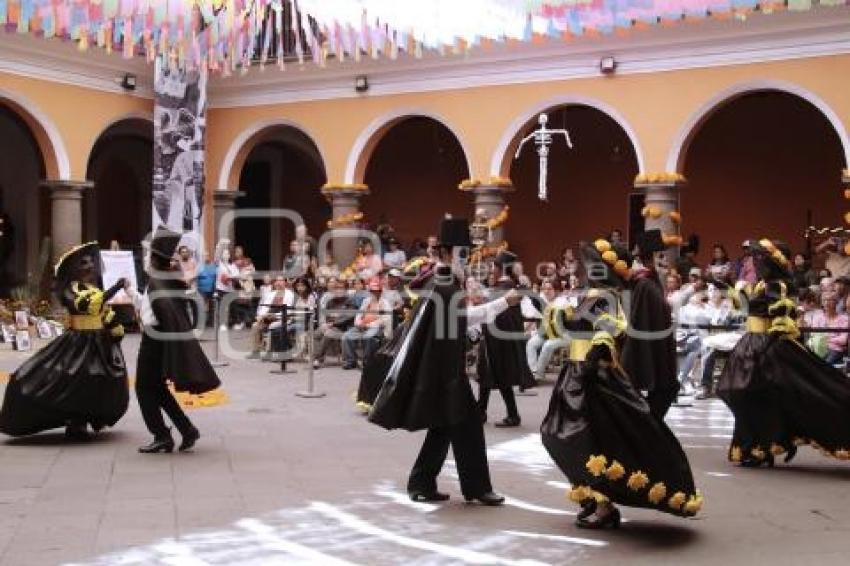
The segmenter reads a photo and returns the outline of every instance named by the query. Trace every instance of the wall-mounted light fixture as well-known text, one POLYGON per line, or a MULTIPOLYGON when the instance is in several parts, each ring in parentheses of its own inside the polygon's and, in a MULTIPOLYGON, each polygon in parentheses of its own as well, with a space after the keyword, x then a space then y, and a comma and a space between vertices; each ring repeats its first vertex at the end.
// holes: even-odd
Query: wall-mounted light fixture
POLYGON ((615 73, 617 68, 617 62, 613 56, 608 56, 601 58, 599 65, 600 71, 604 75, 610 75, 615 73))
POLYGON ((360 76, 355 77, 355 91, 359 93, 363 93, 369 91, 369 84, 367 76, 363 75, 358 75, 360 76))

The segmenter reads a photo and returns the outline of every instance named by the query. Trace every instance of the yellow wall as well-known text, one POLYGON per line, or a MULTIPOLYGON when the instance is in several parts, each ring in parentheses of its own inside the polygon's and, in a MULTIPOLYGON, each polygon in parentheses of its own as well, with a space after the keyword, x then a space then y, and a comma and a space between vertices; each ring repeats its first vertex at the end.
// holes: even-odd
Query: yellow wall
POLYGON ((211 187, 233 189, 238 181, 241 154, 229 174, 221 171, 224 158, 239 135, 259 123, 280 120, 299 125, 313 137, 324 157, 329 182, 360 181, 345 178, 347 162, 356 140, 374 121, 397 110, 412 109, 442 118, 445 124, 456 133, 466 149, 474 177, 485 178, 491 174, 491 160, 500 140, 515 122, 531 118, 552 100, 593 100, 614 111, 633 129, 643 154, 644 172, 666 171, 668 155, 681 130, 711 101, 731 89, 767 85, 799 90, 822 100, 845 126, 850 126, 850 55, 834 56, 689 70, 615 76, 422 93, 272 105, 244 108, 211 109, 209 117, 208 170, 211 187))
MULTIPOLYGON (((23 110, 28 106, 37 110, 45 117, 48 124, 53 124, 58 132, 62 145, 67 153, 70 169, 67 177, 72 180, 84 180, 89 156, 99 135, 114 122, 126 117, 152 117, 153 101, 125 94, 103 92, 74 86, 0 73, 0 103, 5 92, 14 96, 12 106, 21 109, 22 104, 14 104, 15 99, 26 101, 23 110)), ((54 161, 56 153, 45 136, 43 124, 39 124, 32 115, 22 115, 33 130, 45 156, 48 178, 59 178, 58 167, 54 161)))

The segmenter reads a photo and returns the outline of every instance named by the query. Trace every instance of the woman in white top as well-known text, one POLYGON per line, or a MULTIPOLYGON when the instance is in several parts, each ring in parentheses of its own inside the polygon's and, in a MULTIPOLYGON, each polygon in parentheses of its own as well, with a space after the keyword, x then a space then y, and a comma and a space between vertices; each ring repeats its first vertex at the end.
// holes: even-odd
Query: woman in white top
MULTIPOLYGON (((219 305, 226 304, 232 306, 232 301, 225 299, 228 295, 234 292, 234 282, 238 281, 240 274, 238 267, 231 262, 229 243, 225 243, 218 252, 216 283, 216 291, 219 295, 219 305)), ((231 317, 228 311, 226 320, 221 323, 220 330, 227 331, 231 317)))

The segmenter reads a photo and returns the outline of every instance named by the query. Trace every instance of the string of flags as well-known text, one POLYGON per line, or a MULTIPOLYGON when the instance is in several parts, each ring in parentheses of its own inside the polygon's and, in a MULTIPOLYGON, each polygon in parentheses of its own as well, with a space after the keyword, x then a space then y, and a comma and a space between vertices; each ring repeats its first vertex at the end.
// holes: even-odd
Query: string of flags
POLYGON ((176 68, 200 68, 228 75, 238 70, 244 72, 253 64, 276 63, 282 70, 289 61, 324 66, 330 58, 336 61, 423 56, 426 52, 455 56, 476 48, 487 49, 498 43, 562 41, 585 36, 628 32, 632 29, 712 18, 744 18, 752 12, 805 11, 818 6, 846 5, 850 0, 405 0, 0 0, 0 24, 7 33, 31 34, 45 38, 74 41, 82 52, 94 46, 110 52, 120 52, 127 58, 140 56, 152 61, 158 56, 176 68))

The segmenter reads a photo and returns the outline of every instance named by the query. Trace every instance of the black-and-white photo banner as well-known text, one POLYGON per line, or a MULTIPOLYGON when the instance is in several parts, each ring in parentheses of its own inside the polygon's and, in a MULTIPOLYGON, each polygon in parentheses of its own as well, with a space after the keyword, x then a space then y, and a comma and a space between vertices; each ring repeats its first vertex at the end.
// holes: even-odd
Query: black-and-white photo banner
POLYGON ((155 67, 154 148, 154 164, 152 226, 153 230, 163 225, 174 231, 185 233, 183 242, 197 253, 201 248, 203 202, 204 198, 204 168, 206 117, 206 95, 207 77, 204 71, 171 69, 158 58, 155 67))

